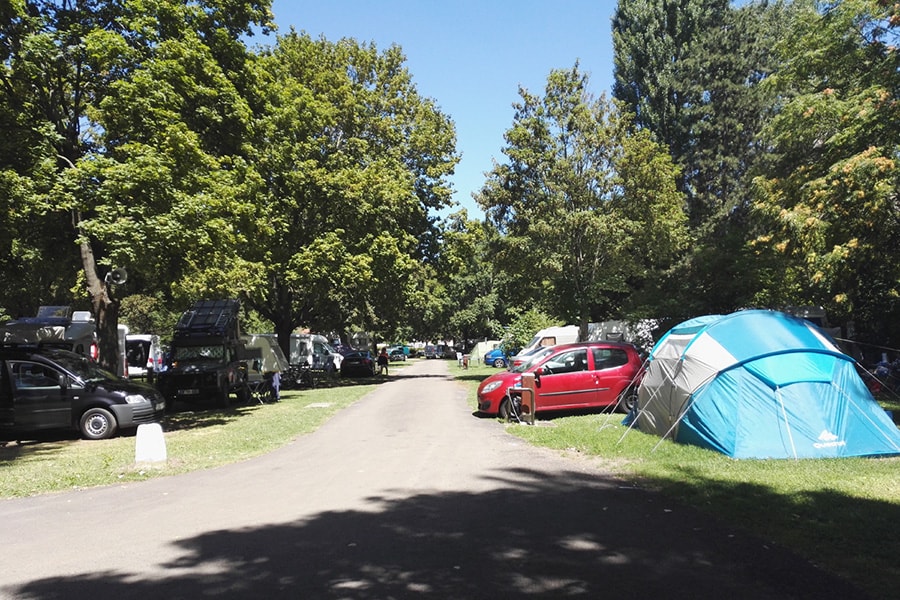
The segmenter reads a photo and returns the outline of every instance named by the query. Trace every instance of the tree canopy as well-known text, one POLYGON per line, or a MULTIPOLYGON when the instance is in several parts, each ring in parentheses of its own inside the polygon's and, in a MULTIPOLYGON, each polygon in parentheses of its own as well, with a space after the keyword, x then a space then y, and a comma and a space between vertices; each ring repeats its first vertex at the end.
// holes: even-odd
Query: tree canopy
POLYGON ((83 281, 97 322, 102 360, 108 366, 115 365, 118 304, 103 276, 114 266, 129 268, 140 283, 165 273, 167 281, 178 281, 181 255, 188 249, 216 248, 215 239, 241 240, 233 225, 242 219, 242 164, 232 156, 249 114, 237 86, 248 54, 240 38, 256 26, 267 27, 271 19, 268 2, 223 0, 200 2, 163 1, 150 4, 138 0, 121 2, 26 0, 6 5, 0 40, 4 63, 0 72, 0 114, 17 143, 2 146, 3 181, 17 201, 11 223, 18 218, 55 234, 48 248, 13 235, 11 246, 12 268, 35 269, 40 263, 66 265, 72 270, 55 276, 62 286, 44 288, 61 295, 65 285, 83 281), (61 239, 72 244, 67 253, 61 239))
POLYGON ((284 346, 291 331, 299 325, 343 332, 349 322, 385 337, 391 337, 407 307, 417 301, 421 282, 420 261, 433 260, 437 232, 432 211, 449 205, 450 191, 447 179, 455 163, 455 133, 451 122, 429 99, 419 96, 398 46, 379 52, 376 47, 345 39, 335 43, 292 32, 279 38, 276 46, 260 57, 255 68, 261 96, 253 124, 251 160, 259 177, 253 243, 240 251, 241 269, 254 275, 243 279, 242 291, 260 314, 272 321, 284 346))
POLYGON ((579 323, 585 335, 589 321, 619 314, 631 285, 637 285, 654 270, 666 267, 686 243, 682 197, 675 188, 676 170, 664 149, 644 133, 632 131, 629 118, 601 96, 598 100, 590 93, 588 77, 575 65, 572 69, 552 71, 542 98, 520 89, 521 102, 517 104, 513 125, 506 133, 508 163, 495 166, 477 200, 500 233, 497 255, 508 271, 516 274, 520 289, 541 300, 557 314, 579 323))
POLYGON ((300 325, 340 329, 348 322, 388 333, 419 288, 420 262, 435 256, 438 234, 431 211, 449 205, 450 189, 446 179, 455 165, 455 135, 451 121, 416 90, 399 46, 382 51, 350 40, 328 42, 292 32, 278 38, 274 48, 252 53, 242 39, 256 28, 270 28, 269 3, 250 0, 134 2, 26 2, 5 7, 10 17, 0 35, 4 56, 0 118, 17 143, 0 146, 0 181, 9 210, 0 227, 9 233, 4 268, 23 274, 21 290, 7 292, 16 313, 36 304, 61 302, 82 284, 87 288, 101 335, 101 354, 113 357, 118 303, 103 275, 115 266, 128 269, 131 290, 161 296, 176 305, 207 296, 240 296, 285 334, 300 325), (44 261, 68 270, 50 276, 34 267, 44 261), (40 233, 31 237, 17 235, 28 227, 40 233))
POLYGON ((756 181, 755 214, 765 226, 753 245, 764 256, 774 256, 780 268, 767 292, 771 299, 788 302, 803 299, 826 305, 839 319, 857 319, 869 338, 884 344, 899 333, 896 317, 900 308, 900 269, 895 252, 900 246, 900 171, 897 163, 900 147, 896 131, 900 131, 900 57, 897 44, 900 39, 900 9, 897 5, 873 0, 850 0, 817 10, 810 5, 795 22, 795 30, 778 46, 784 64, 771 83, 782 99, 778 112, 762 131, 771 149, 756 181))
POLYGON ((743 308, 809 304, 823 305, 834 322, 882 346, 897 345, 900 310, 898 187, 898 7, 880 0, 813 1, 619 0, 612 24, 615 82, 611 99, 595 93, 580 65, 551 71, 541 93, 520 88, 500 161, 493 166, 476 198, 486 217, 477 221, 453 205, 451 179, 458 158, 454 124, 436 100, 420 95, 401 47, 319 38, 291 30, 251 49, 250 36, 273 29, 269 0, 20 0, 0 2, 0 273, 0 316, 32 315, 40 304, 71 304, 93 310, 101 336, 101 355, 111 361, 119 310, 140 327, 161 327, 197 298, 239 297, 255 322, 270 325, 283 341, 299 326, 342 336, 363 329, 380 341, 455 340, 517 336, 539 322, 580 323, 625 317, 676 319, 743 308), (111 287, 105 277, 115 266, 128 269, 128 283, 111 287))

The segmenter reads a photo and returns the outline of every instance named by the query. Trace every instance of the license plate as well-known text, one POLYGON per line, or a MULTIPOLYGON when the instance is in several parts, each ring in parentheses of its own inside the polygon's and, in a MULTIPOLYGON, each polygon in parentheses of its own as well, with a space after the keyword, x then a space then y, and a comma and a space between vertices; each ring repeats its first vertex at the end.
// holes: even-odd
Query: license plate
POLYGON ((181 395, 198 395, 201 391, 197 388, 191 388, 187 389, 182 389, 178 390, 178 394, 181 395))

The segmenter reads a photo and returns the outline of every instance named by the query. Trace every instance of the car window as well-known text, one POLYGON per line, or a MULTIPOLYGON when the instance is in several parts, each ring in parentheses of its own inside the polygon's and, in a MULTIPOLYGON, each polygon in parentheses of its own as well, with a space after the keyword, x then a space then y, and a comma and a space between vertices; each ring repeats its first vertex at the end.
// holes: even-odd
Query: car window
POLYGON ((111 380, 118 379, 115 375, 101 368, 94 362, 85 357, 72 354, 59 354, 54 357, 54 360, 60 368, 75 376, 74 380, 69 383, 76 386, 88 381, 111 380))
POLYGON ((517 366, 511 367, 510 372, 525 372, 544 359, 547 355, 552 353, 553 351, 552 347, 541 347, 529 355, 528 355, 522 363, 517 366))
POLYGON ((552 374, 569 373, 587 370, 587 349, 581 348, 561 353, 550 358, 545 362, 543 366, 547 374, 552 374))
POLYGON ((593 348, 592 352, 594 360, 594 370, 600 370, 618 367, 628 363, 628 355, 626 351, 620 348, 593 348))
POLYGON ((129 342, 126 343, 126 358, 129 365, 134 366, 144 367, 148 360, 148 355, 150 344, 150 342, 139 341, 135 343, 129 342))
POLYGON ((12 380, 17 390, 43 388, 59 388, 59 372, 49 366, 28 361, 9 361, 9 364, 12 380))

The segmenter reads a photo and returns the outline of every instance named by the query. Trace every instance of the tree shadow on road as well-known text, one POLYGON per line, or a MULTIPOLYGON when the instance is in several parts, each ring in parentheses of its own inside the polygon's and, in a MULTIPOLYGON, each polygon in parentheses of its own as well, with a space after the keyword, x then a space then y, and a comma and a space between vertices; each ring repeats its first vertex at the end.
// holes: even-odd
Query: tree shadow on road
POLYGON ((386 490, 384 496, 369 498, 366 510, 326 511, 306 520, 253 528, 213 531, 177 542, 181 557, 163 566, 166 576, 108 571, 98 564, 96 572, 38 580, 6 592, 17 598, 39 599, 120 598, 345 598, 368 599, 405 598, 666 598, 793 599, 866 598, 859 590, 783 550, 719 525, 689 508, 676 505, 658 495, 591 474, 564 472, 551 476, 524 468, 509 468, 478 484, 488 491, 405 494, 404 490, 386 490))

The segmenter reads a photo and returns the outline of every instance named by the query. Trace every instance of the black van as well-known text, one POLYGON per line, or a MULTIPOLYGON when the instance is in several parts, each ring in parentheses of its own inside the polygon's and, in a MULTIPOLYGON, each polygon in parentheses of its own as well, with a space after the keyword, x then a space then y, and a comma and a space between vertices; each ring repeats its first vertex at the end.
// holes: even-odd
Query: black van
POLYGON ((139 424, 157 422, 165 412, 165 403, 161 394, 151 386, 121 378, 104 370, 86 357, 60 348, 0 347, 0 439, 14 439, 22 433, 46 429, 75 428, 85 439, 105 439, 113 436, 120 430, 136 428, 139 424))

